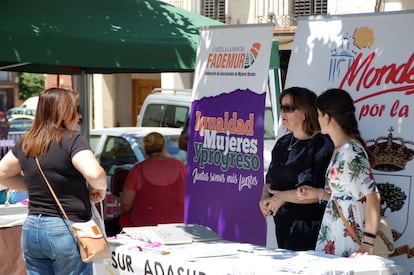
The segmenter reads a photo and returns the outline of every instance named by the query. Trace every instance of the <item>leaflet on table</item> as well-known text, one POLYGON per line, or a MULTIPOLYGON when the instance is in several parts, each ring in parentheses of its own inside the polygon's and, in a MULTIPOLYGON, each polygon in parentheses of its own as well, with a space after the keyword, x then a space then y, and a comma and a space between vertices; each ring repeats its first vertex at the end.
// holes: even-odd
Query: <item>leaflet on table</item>
POLYGON ((152 243, 146 242, 139 240, 133 239, 129 236, 125 234, 119 234, 115 236, 111 236, 107 238, 108 242, 112 245, 118 245, 116 246, 122 245, 127 246, 130 251, 145 252, 152 252, 158 254, 165 255, 170 254, 170 250, 169 247, 160 243, 152 243))
POLYGON ((164 245, 160 243, 150 243, 139 240, 135 240, 125 234, 119 234, 115 237, 108 237, 109 244, 118 245, 131 252, 151 252, 163 255, 171 255, 187 261, 198 261, 202 259, 218 257, 233 258, 237 258, 243 254, 254 254, 260 256, 268 255, 274 252, 266 248, 246 243, 238 243, 223 241, 195 242, 190 244, 168 245, 164 245))
POLYGON ((219 242, 203 242, 195 243, 184 245, 177 245, 171 246, 170 252, 173 257, 178 257, 187 261, 196 261, 207 258, 212 258, 219 257, 221 258, 238 257, 239 252, 234 245, 228 245, 234 243, 224 243, 221 241, 219 242))
POLYGON ((128 235, 132 238, 148 242, 158 242, 166 245, 173 244, 183 244, 195 242, 201 242, 206 241, 219 240, 220 238, 217 233, 216 233, 206 226, 202 226, 197 224, 185 224, 180 223, 176 224, 161 224, 157 226, 130 227, 123 228, 123 232, 128 235))

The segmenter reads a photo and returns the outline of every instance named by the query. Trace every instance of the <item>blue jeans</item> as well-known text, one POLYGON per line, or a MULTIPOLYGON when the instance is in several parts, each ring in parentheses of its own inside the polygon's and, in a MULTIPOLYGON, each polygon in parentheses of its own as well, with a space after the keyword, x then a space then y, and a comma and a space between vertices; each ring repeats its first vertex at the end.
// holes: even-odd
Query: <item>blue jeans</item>
POLYGON ((86 275, 93 274, 92 263, 84 263, 81 258, 76 241, 67 224, 60 217, 52 217, 41 215, 29 215, 24 222, 22 229, 22 249, 28 275, 86 275))

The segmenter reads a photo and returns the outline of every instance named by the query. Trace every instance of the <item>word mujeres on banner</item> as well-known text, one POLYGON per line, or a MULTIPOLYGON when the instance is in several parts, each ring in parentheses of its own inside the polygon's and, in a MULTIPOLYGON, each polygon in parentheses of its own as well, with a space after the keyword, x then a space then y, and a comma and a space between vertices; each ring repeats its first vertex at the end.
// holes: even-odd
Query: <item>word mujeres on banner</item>
POLYGON ((249 169, 256 171, 260 168, 260 160, 257 155, 258 151, 258 142, 257 138, 251 138, 254 134, 254 113, 249 114, 249 120, 244 120, 237 117, 237 112, 233 113, 232 118, 229 118, 229 113, 225 112, 223 117, 203 117, 201 111, 196 111, 196 123, 195 130, 199 131, 199 135, 204 138, 203 142, 194 143, 195 153, 195 158, 199 163, 199 168, 204 168, 205 164, 210 164, 220 166, 221 170, 225 172, 230 168, 249 169))
POLYGON ((214 182, 239 185, 239 191, 245 187, 250 188, 257 185, 258 181, 257 177, 251 174, 246 175, 235 173, 225 174, 229 169, 234 168, 238 169, 258 171, 261 166, 261 162, 258 156, 258 139, 254 137, 254 121, 255 117, 253 113, 250 113, 247 120, 239 118, 237 112, 233 112, 230 118, 229 112, 225 112, 222 117, 203 116, 201 111, 196 111, 196 118, 195 129, 204 140, 201 142, 194 142, 195 154, 194 161, 199 163, 198 167, 192 171, 193 183, 198 182, 214 182), (218 166, 223 173, 204 172, 205 165, 211 165, 218 166))

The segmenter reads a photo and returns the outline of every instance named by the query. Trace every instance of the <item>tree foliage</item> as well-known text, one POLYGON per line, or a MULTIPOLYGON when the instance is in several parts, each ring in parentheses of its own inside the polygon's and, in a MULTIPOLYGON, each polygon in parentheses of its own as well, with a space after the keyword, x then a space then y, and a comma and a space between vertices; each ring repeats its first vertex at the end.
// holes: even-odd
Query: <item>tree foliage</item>
POLYGON ((39 95, 42 90, 44 90, 45 86, 45 77, 43 74, 25 73, 21 73, 19 79, 19 95, 20 99, 26 99, 30 97, 39 95))
POLYGON ((386 182, 388 183, 379 183, 377 184, 379 191, 381 195, 381 214, 383 217, 386 210, 386 209, 390 209, 391 213, 400 210, 404 205, 407 198, 407 197, 404 191, 399 187, 393 184, 386 182))

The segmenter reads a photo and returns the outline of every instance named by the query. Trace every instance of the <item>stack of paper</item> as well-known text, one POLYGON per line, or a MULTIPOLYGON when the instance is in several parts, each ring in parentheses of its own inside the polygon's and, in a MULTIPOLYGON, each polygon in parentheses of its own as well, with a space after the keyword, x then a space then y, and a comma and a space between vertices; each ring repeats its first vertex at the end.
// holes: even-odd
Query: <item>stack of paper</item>
POLYGON ((195 242, 199 242, 216 240, 220 240, 219 235, 210 229, 210 228, 196 224, 183 224, 161 224, 157 226, 129 227, 123 228, 123 232, 128 235, 132 238, 139 239, 148 242, 158 242, 166 245, 173 244, 183 244, 195 242))

